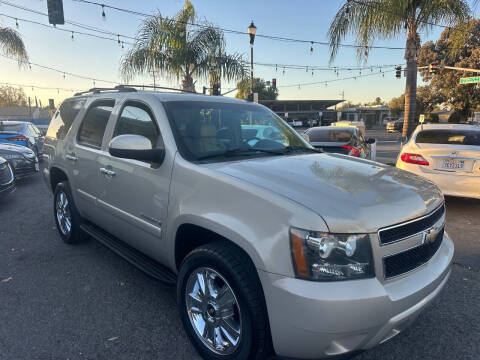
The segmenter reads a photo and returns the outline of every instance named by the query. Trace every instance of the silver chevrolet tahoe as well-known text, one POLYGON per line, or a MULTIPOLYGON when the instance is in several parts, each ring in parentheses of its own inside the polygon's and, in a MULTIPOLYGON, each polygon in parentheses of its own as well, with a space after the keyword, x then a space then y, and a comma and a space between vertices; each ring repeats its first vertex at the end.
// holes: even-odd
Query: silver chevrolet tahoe
POLYGON ((65 100, 53 117, 46 136, 44 177, 54 196, 53 211, 60 236, 67 244, 80 241, 87 235, 92 236, 155 278, 177 285, 179 315, 187 334, 204 359, 261 359, 273 356, 307 359, 324 358, 365 350, 388 340, 404 330, 439 293, 449 277, 454 245, 445 230, 445 209, 443 195, 434 184, 415 175, 381 164, 344 155, 322 153, 311 146, 278 116, 262 105, 229 98, 188 94, 139 91, 125 86, 110 90, 93 89, 65 100))

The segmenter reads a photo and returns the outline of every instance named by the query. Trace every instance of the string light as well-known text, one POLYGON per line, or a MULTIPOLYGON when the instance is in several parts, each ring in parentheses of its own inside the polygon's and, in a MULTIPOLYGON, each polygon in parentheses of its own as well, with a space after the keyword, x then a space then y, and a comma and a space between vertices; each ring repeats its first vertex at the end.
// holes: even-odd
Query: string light
POLYGON ((63 74, 63 78, 65 81, 66 77, 65 73, 63 73, 63 74))
POLYGON ((17 30, 19 27, 19 25, 18 20, 19 19, 15 18, 16 26, 17 30))
POLYGON ((284 66, 282 75, 285 75, 285 68, 284 66))
POLYGON ((306 68, 306 72, 308 72, 308 65, 306 68))
POLYGON ((102 10, 102 19, 105 20, 106 20, 106 15, 104 9, 105 5, 102 4, 101 6, 102 10))
POLYGON ((120 35, 117 35, 117 42, 120 47, 121 40, 120 42, 120 35))
POLYGON ((313 52, 313 42, 312 40, 310 50, 310 54, 314 53, 313 52))
POLYGON ((121 48, 124 49, 124 43, 122 40, 121 44, 121 48))
POLYGON ((74 41, 74 33, 72 30, 71 36, 71 40, 74 41))
POLYGON ((277 72, 278 68, 277 64, 276 66, 275 64, 275 72, 277 72))

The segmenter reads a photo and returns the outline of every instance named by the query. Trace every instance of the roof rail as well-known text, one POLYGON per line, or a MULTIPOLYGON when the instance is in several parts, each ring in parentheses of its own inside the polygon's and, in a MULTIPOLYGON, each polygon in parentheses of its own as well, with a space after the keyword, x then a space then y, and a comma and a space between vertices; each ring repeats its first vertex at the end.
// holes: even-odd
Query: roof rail
POLYGON ((137 91, 134 87, 122 85, 118 85, 112 88, 99 88, 95 87, 85 91, 75 93, 74 96, 77 96, 89 93, 97 94, 103 92, 111 91, 128 92, 133 92, 137 91))
POLYGON ((124 92, 133 92, 137 91, 137 88, 146 89, 144 88, 158 90, 169 90, 183 92, 187 93, 198 94, 198 93, 194 91, 174 88, 168 87, 157 86, 147 85, 133 85, 129 84, 127 85, 119 85, 112 88, 99 88, 95 87, 85 91, 75 93, 74 96, 84 95, 88 93, 97 94, 103 92, 115 91, 124 92))
POLYGON ((152 85, 136 85, 128 84, 128 87, 139 88, 145 89, 144 88, 152 89, 157 90, 155 89, 164 90, 169 90, 183 92, 195 94, 200 94, 194 91, 182 89, 167 87, 152 85))

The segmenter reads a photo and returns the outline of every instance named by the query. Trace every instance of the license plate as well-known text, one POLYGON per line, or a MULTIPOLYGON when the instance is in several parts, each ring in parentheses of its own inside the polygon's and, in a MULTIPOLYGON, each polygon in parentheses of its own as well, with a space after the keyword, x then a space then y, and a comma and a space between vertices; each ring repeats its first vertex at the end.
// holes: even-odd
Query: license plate
POLYGON ((39 171, 39 164, 37 163, 35 163, 35 170, 38 171, 39 171))
POLYGON ((464 160, 444 159, 443 162, 442 167, 443 169, 452 170, 459 170, 464 169, 465 163, 465 161, 464 160))

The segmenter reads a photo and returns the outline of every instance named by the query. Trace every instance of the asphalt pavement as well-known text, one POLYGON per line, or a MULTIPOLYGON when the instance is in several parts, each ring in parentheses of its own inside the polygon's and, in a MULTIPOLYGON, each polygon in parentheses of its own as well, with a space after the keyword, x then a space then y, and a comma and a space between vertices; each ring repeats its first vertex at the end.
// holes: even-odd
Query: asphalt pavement
MULTIPOLYGON (((0 201, 0 360, 37 360, 82 359, 109 360, 200 359, 186 337, 177 314, 175 289, 152 279, 94 240, 73 246, 62 243, 55 227, 52 211, 52 198, 41 178, 37 176, 19 182, 17 191, 8 198, 0 201)), ((407 359, 478 359, 480 352, 480 239, 480 201, 447 198, 447 230, 455 242, 456 253, 451 276, 444 290, 410 328, 393 339, 355 358, 357 360, 388 359, 402 360, 407 359)))

